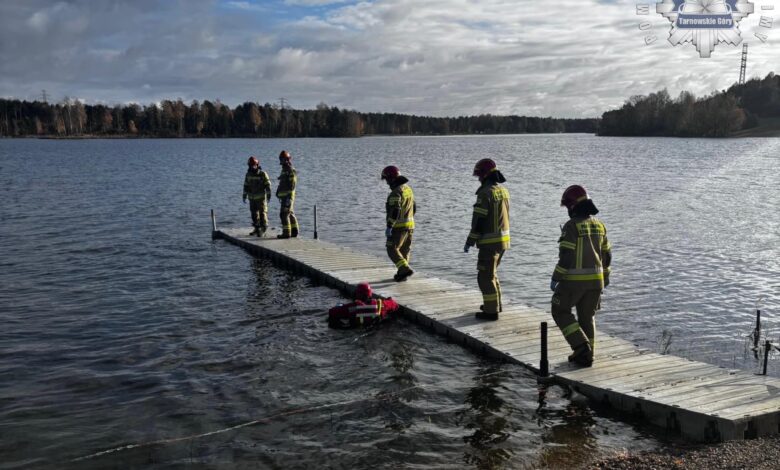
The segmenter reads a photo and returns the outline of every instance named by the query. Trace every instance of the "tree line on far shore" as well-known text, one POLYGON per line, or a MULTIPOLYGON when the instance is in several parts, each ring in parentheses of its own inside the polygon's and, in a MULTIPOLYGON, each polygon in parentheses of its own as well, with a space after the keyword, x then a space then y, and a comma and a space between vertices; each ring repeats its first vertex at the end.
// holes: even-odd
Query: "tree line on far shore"
POLYGON ((644 96, 633 96, 619 109, 603 113, 597 134, 608 136, 666 136, 689 137, 725 137, 745 129, 753 128, 759 125, 760 119, 780 117, 780 76, 771 73, 762 79, 758 78, 752 79, 741 85, 735 84, 728 89, 705 97, 697 98, 689 92, 683 92, 676 98, 671 98, 668 92, 664 90, 644 96))
POLYGON ((136 104, 108 106, 100 104, 91 105, 67 98, 58 103, 0 99, 0 137, 73 137, 90 136, 107 137, 116 136, 173 138, 178 137, 357 137, 367 135, 426 135, 553 133, 575 132, 596 133, 598 119, 566 119, 514 116, 485 115, 462 117, 432 117, 387 113, 363 113, 320 104, 314 109, 299 110, 275 105, 247 102, 232 108, 218 101, 196 101, 186 104, 180 100, 172 101, 168 100, 143 106, 136 104))

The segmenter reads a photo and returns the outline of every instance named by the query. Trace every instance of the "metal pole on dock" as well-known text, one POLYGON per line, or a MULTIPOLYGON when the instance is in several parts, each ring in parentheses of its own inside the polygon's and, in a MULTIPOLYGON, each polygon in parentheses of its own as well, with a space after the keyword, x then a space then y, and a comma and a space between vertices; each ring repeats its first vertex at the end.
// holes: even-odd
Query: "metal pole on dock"
POLYGON ((217 237, 217 229, 216 222, 215 213, 213 209, 211 209, 212 232, 212 239, 216 239, 217 237))
POLYGON ((541 322, 541 356, 539 369, 540 371, 540 376, 544 378, 549 376, 548 348, 547 343, 547 329, 548 325, 547 322, 541 322))
POLYGON ((315 203, 314 208, 314 239, 318 239, 318 235, 317 218, 317 206, 315 203))
POLYGON ((762 375, 766 375, 767 373, 767 368, 769 352, 771 348, 771 344, 769 340, 768 339, 765 343, 764 359, 763 366, 762 375))

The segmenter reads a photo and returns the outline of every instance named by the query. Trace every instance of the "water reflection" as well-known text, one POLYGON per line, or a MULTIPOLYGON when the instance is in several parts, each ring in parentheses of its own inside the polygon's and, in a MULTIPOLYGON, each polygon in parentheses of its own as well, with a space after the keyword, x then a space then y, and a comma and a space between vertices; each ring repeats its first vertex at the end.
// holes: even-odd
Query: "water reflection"
POLYGON ((467 393, 465 402, 468 407, 462 411, 457 413, 457 423, 466 429, 473 430, 472 434, 466 436, 462 439, 469 446, 465 452, 463 458, 466 463, 481 469, 488 469, 501 468, 513 455, 512 451, 503 445, 510 438, 511 428, 508 418, 511 412, 504 399, 500 396, 499 389, 503 387, 502 383, 508 378, 508 373, 504 371, 497 365, 490 365, 480 369, 478 375, 473 378, 475 384, 467 393))
MULTIPOLYGON (((415 418, 419 418, 416 408, 411 404, 422 396, 423 389, 417 387, 418 381, 413 372, 415 360, 414 353, 414 345, 401 341, 390 345, 391 349, 385 359, 392 369, 390 379, 394 389, 398 391, 397 400, 378 402, 382 408, 383 421, 385 428, 398 433, 402 433, 413 425, 415 418)), ((391 327, 388 323, 376 325, 376 328, 391 327)))
MULTIPOLYGON (((540 407, 537 411, 539 421, 543 430, 542 440, 544 445, 539 458, 540 464, 552 468, 558 468, 577 465, 590 460, 594 451, 597 447, 597 439, 592 432, 596 424, 594 413, 586 404, 568 400, 562 409, 548 409, 544 406, 541 392, 540 394, 540 407)), ((567 391, 563 394, 570 397, 571 393, 567 391)))

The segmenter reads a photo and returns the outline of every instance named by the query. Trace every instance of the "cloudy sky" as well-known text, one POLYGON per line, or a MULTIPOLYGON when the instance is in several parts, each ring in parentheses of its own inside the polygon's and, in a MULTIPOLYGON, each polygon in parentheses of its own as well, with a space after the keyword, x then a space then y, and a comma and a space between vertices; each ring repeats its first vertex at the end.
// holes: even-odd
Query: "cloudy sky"
MULTIPOLYGON (((737 79, 741 47, 720 44, 710 59, 701 59, 692 45, 672 47, 667 41, 671 23, 660 15, 636 16, 636 1, 610 0, 264 0, 73 0, 69 1, 1 0, 0 5, 0 96, 35 100, 44 88, 56 101, 66 96, 110 104, 133 102, 148 103, 164 99, 218 99, 232 106, 245 101, 273 102, 284 96, 292 107, 309 108, 320 102, 363 111, 382 111, 441 116, 485 113, 588 117, 620 105, 629 95, 644 94, 666 87, 674 95, 685 88, 700 95, 729 86, 737 79), (648 18, 659 41, 647 46, 638 25, 648 18)), ((780 0, 757 0, 756 13, 741 22, 742 33, 751 45, 748 76, 763 76, 780 66, 780 45, 771 30, 767 45, 755 39, 762 5, 776 3, 780 11, 780 0)))

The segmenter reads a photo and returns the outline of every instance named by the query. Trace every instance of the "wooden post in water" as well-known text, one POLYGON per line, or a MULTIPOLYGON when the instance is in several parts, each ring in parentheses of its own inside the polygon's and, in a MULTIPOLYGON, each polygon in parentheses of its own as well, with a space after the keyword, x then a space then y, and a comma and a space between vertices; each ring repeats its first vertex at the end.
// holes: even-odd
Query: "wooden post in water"
POLYGON ((548 353, 547 338, 547 322, 541 322, 541 354, 539 370, 540 370, 540 376, 544 378, 549 376, 549 371, 548 353))
POLYGON ((315 203, 314 208, 314 239, 318 239, 318 235, 317 218, 317 206, 315 203))
POLYGON ((756 311, 756 325, 754 331, 754 343, 753 348, 756 353, 757 354, 760 337, 761 329, 761 312, 758 308, 756 311))
POLYGON ((769 340, 768 339, 765 343, 764 359, 762 375, 767 375, 767 369, 769 354, 771 348, 771 344, 769 340))
POLYGON ((211 209, 212 232, 212 239, 214 239, 218 238, 218 235, 216 223, 215 213, 213 209, 211 209))

